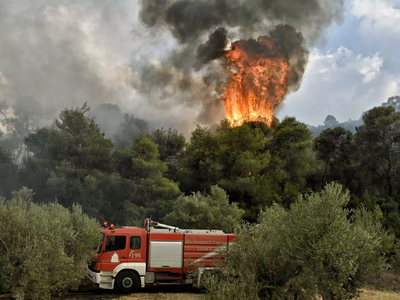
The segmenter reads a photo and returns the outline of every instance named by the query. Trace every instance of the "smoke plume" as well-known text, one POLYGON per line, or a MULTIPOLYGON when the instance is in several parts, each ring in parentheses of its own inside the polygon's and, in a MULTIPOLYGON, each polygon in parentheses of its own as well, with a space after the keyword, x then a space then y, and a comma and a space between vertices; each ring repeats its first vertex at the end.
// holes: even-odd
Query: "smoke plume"
POLYGON ((201 108, 195 122, 212 123, 223 115, 223 104, 221 100, 227 80, 227 73, 222 66, 225 52, 231 43, 240 39, 249 39, 248 45, 258 48, 256 41, 251 44, 252 39, 269 34, 270 38, 278 41, 281 50, 286 54, 289 66, 288 90, 293 91, 298 89, 307 63, 307 50, 296 52, 295 49, 304 49, 323 41, 323 33, 332 22, 341 20, 344 6, 344 0, 200 0, 143 0, 139 19, 153 32, 168 32, 175 38, 176 46, 169 54, 157 59, 156 63, 150 62, 143 68, 144 72, 136 79, 135 86, 141 93, 151 95, 150 99, 161 99, 165 104, 184 103, 188 106, 201 108))
MULTIPOLYGON (((213 124, 224 117, 222 97, 228 78, 223 62, 224 53, 231 44, 240 39, 252 39, 271 33, 280 24, 289 24, 304 36, 308 47, 320 41, 324 31, 333 21, 341 20, 344 0, 144 0, 140 2, 127 0, 114 1, 108 0, 19 0, 15 1, 0 1, 0 100, 6 100, 11 105, 18 103, 34 114, 30 108, 34 107, 41 119, 47 124, 62 108, 81 105, 86 101, 94 109, 99 105, 107 103, 118 106, 120 110, 148 120, 151 126, 171 126, 189 133, 198 122, 204 125, 213 124)), ((303 58, 290 53, 290 84, 292 91, 297 88, 304 70, 303 58)), ((116 122, 110 122, 110 132, 116 128, 116 122)))

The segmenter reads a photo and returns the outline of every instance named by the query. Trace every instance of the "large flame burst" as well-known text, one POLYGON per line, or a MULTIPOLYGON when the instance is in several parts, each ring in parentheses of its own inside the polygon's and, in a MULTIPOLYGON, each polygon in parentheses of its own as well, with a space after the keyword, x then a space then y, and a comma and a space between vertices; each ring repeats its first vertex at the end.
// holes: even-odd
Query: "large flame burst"
POLYGON ((259 37, 257 41, 253 40, 241 40, 233 43, 232 50, 227 51, 225 55, 227 59, 228 68, 230 75, 223 99, 225 107, 225 115, 231 126, 239 126, 248 121, 261 121, 270 125, 272 121, 274 109, 283 99, 287 91, 288 81, 289 65, 288 60, 277 45, 274 39, 266 36, 259 37))

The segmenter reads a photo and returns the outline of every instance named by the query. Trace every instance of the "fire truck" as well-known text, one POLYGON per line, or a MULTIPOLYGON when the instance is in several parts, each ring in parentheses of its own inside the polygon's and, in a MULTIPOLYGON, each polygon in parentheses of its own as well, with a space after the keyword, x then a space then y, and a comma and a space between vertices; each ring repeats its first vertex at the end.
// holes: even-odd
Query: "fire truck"
POLYGON ((216 263, 225 263, 220 251, 227 251, 235 238, 234 234, 227 234, 220 230, 210 230, 182 229, 146 219, 144 228, 126 226, 118 227, 111 224, 109 227, 106 221, 100 229, 101 237, 97 250, 97 258, 88 266, 87 277, 101 288, 106 289, 114 289, 123 293, 131 293, 140 288, 157 285, 183 285, 199 283, 200 278, 193 279, 190 273, 195 265, 200 266, 200 273, 215 267, 216 263))

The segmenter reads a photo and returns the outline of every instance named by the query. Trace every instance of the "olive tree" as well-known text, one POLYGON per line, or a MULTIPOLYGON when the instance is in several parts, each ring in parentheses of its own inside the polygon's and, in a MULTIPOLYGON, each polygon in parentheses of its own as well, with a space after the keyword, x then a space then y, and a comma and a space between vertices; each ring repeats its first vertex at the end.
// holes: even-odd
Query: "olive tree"
POLYGON ((259 224, 253 227, 250 233, 242 227, 238 234, 236 244, 230 247, 228 254, 228 265, 209 275, 205 283, 210 292, 209 297, 213 299, 315 299, 317 294, 321 294, 324 299, 350 299, 356 296, 368 273, 382 267, 386 254, 393 246, 393 238, 383 230, 377 218, 364 210, 350 211, 344 208, 350 199, 349 192, 343 190, 340 184, 328 184, 323 191, 302 197, 287 210, 275 204, 261 213, 259 217, 259 224))
POLYGON ((16 298, 23 299, 25 293, 29 293, 33 299, 48 299, 52 293, 59 293, 68 289, 77 288, 81 279, 85 275, 87 262, 93 254, 93 250, 99 239, 98 225, 96 221, 83 214, 80 206, 74 205, 70 210, 56 203, 52 203, 45 205, 32 203, 33 194, 32 190, 24 188, 18 192, 14 192, 11 200, 0 199, 0 263, 1 267, 0 278, 0 288, 5 292, 11 292, 16 298))
POLYGON ((184 228, 220 229, 230 233, 240 223, 241 219, 244 214, 244 210, 240 209, 236 203, 230 204, 228 196, 224 190, 217 186, 211 186, 211 195, 203 194, 198 192, 188 196, 181 195, 178 199, 172 202, 172 211, 163 218, 166 223, 184 228))

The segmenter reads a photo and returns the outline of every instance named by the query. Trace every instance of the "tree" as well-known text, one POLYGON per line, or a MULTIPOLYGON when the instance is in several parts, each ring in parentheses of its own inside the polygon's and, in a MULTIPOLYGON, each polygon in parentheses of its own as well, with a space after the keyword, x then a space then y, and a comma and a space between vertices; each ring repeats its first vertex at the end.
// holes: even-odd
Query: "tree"
POLYGON ((77 169, 96 169, 104 171, 111 169, 111 152, 113 145, 110 139, 106 139, 99 126, 94 120, 84 116, 90 109, 86 103, 80 108, 72 108, 63 110, 60 114, 58 119, 54 121, 54 129, 50 133, 50 138, 48 146, 51 155, 60 162, 65 160, 69 162, 77 169))
POLYGON ((357 294, 359 289, 365 281, 367 275, 383 266, 385 255, 392 249, 393 237, 387 234, 373 215, 363 210, 353 211, 351 215, 349 210, 343 208, 350 199, 348 191, 343 191, 339 184, 328 184, 323 191, 302 197, 287 210, 277 204, 268 208, 260 215, 259 224, 251 229, 251 234, 244 228, 238 232, 236 243, 230 247, 227 256, 228 264, 209 276, 205 282, 210 291, 210 299, 315 299, 316 294, 321 294, 324 300, 341 299, 353 299, 357 294))
POLYGON ((191 143, 187 147, 181 162, 182 166, 179 176, 182 189, 187 193, 198 190, 205 192, 209 192, 210 187, 217 184, 227 191, 231 202, 237 202, 241 208, 246 209, 246 218, 255 220, 260 208, 274 201, 264 194, 269 192, 270 175, 264 173, 270 162, 270 155, 266 148, 268 140, 265 134, 265 128, 251 123, 247 123, 239 127, 231 128, 226 121, 222 121, 216 135, 212 135, 210 130, 199 126, 192 132, 191 143))
POLYGON ((222 167, 215 158, 217 154, 216 151, 218 144, 211 132, 209 128, 197 125, 195 130, 191 133, 190 143, 185 150, 180 163, 182 167, 179 172, 178 178, 180 182, 180 187, 187 195, 195 191, 209 191, 210 186, 217 184, 219 179, 221 176, 220 172, 222 167))
POLYGON ((211 195, 205 195, 199 192, 193 194, 189 196, 182 195, 172 203, 171 207, 172 211, 165 216, 164 221, 168 224, 185 228, 214 229, 220 229, 226 232, 232 232, 233 229, 241 223, 241 219, 244 213, 244 210, 238 208, 238 203, 229 204, 229 199, 225 191, 217 186, 211 186, 211 195))
POLYGON ((386 101, 388 102, 382 103, 383 108, 384 107, 386 107, 390 106, 394 107, 396 111, 399 111, 400 109, 400 96, 398 95, 387 98, 389 99, 386 101))
POLYGON ((247 123, 239 127, 231 128, 226 123, 222 123, 217 136, 215 137, 218 143, 217 159, 218 163, 221 167, 221 177, 217 183, 223 188, 227 190, 231 201, 239 203, 240 207, 246 210, 246 219, 254 221, 261 208, 274 202, 269 196, 270 186, 270 176, 264 172, 269 166, 271 158, 270 152, 267 151, 268 139, 265 133, 264 128, 257 126, 253 123, 247 123))
POLYGON ((151 132, 150 137, 154 143, 156 143, 158 147, 159 157, 162 161, 165 161, 172 158, 177 156, 183 149, 185 147, 186 141, 185 137, 177 132, 177 130, 172 130, 170 127, 167 132, 163 127, 159 129, 153 129, 151 132))
POLYGON ((115 145, 115 149, 119 151, 124 151, 126 147, 129 147, 133 140, 141 133, 147 133, 149 130, 147 121, 134 116, 133 114, 125 114, 123 120, 119 125, 116 132, 113 137, 113 140, 115 145))
POLYGON ((314 160, 312 149, 311 133, 304 123, 298 121, 293 117, 286 117, 281 122, 274 130, 272 138, 268 148, 271 154, 271 166, 268 170, 274 180, 274 189, 276 194, 277 202, 282 203, 287 207, 296 200, 298 194, 307 191, 306 179, 312 171, 312 164, 314 160))
POLYGON ((316 150, 317 158, 324 162, 324 166, 322 180, 323 185, 327 182, 336 181, 345 184, 350 180, 344 177, 349 174, 349 170, 350 166, 353 149, 352 148, 352 140, 353 136, 351 132, 341 127, 335 127, 334 129, 329 128, 322 131, 320 135, 314 140, 314 149, 316 150))
POLYGON ((10 196, 12 191, 16 184, 17 166, 14 164, 13 159, 11 152, 7 151, 0 147, 0 196, 6 197, 10 196))
MULTIPOLYGON (((120 186, 120 182, 112 180, 113 165, 112 152, 113 145, 110 139, 106 139, 99 126, 93 119, 86 117, 89 107, 85 103, 82 107, 70 108, 62 111, 53 126, 38 128, 25 139, 26 147, 32 155, 24 161, 24 166, 19 175, 24 185, 37 189, 37 197, 46 202, 50 202, 56 199, 67 207, 71 207, 74 202, 80 202, 85 212, 100 219, 111 217, 114 210, 110 210, 110 204, 107 200, 108 192, 115 191, 115 185, 120 186)), ((114 199, 114 205, 119 207, 126 198, 114 199)))
POLYGON ((131 147, 126 148, 124 152, 115 152, 116 168, 120 175, 124 180, 128 190, 130 202, 136 205, 156 209, 158 204, 165 201, 174 199, 180 192, 177 184, 163 176, 167 169, 166 164, 159 160, 159 156, 156 144, 146 135, 141 135, 133 141, 131 147))
POLYGON ((331 128, 336 127, 340 124, 339 123, 335 117, 331 115, 328 115, 325 120, 324 122, 324 126, 328 128, 331 128))
POLYGON ((186 145, 186 140, 183 134, 178 134, 177 130, 173 130, 169 127, 168 131, 163 128, 158 129, 153 129, 151 132, 150 137, 154 143, 158 145, 159 158, 167 164, 168 169, 165 175, 168 178, 175 181, 177 180, 180 167, 179 159, 183 152, 183 150, 186 145))
POLYGON ((28 292, 33 299, 49 299, 51 294, 55 292, 59 293, 71 289, 77 288, 81 280, 85 276, 87 261, 93 254, 93 249, 99 240, 98 223, 94 220, 83 214, 80 206, 75 205, 69 210, 56 203, 44 205, 32 203, 33 191, 25 188, 13 194, 12 200, 7 201, 1 198, 0 203, 0 260, 1 269, 0 278, 2 292, 12 292, 17 299, 23 299, 23 295, 28 292))
POLYGON ((376 107, 370 110, 363 115, 364 125, 358 127, 355 138, 355 142, 357 146, 360 166, 358 167, 362 170, 365 182, 365 186, 374 194, 381 196, 392 196, 397 194, 399 190, 398 177, 400 169, 400 113, 395 111, 393 107, 390 106, 386 107, 376 107))
POLYGON ((29 152, 36 158, 47 161, 52 163, 52 169, 54 170, 55 166, 65 161, 70 163, 75 169, 95 169, 103 171, 107 171, 111 169, 111 153, 113 145, 110 139, 106 139, 98 124, 92 119, 84 116, 90 109, 86 103, 82 107, 68 108, 64 110, 59 114, 59 118, 55 120, 53 126, 37 128, 34 132, 28 135, 25 139, 25 144, 29 152))
POLYGON ((280 123, 275 119, 272 128, 258 122, 249 122, 237 127, 230 127, 227 121, 222 121, 214 136, 208 128, 197 127, 192 133, 191 142, 187 147, 181 161, 181 169, 178 177, 182 190, 187 194, 196 190, 208 192, 210 186, 217 184, 228 192, 231 202, 238 202, 240 207, 246 210, 245 220, 256 221, 260 209, 275 202, 283 203, 288 207, 296 198, 298 193, 307 191, 306 179, 312 171, 313 156, 311 134, 305 125, 294 118, 286 118, 280 123))

